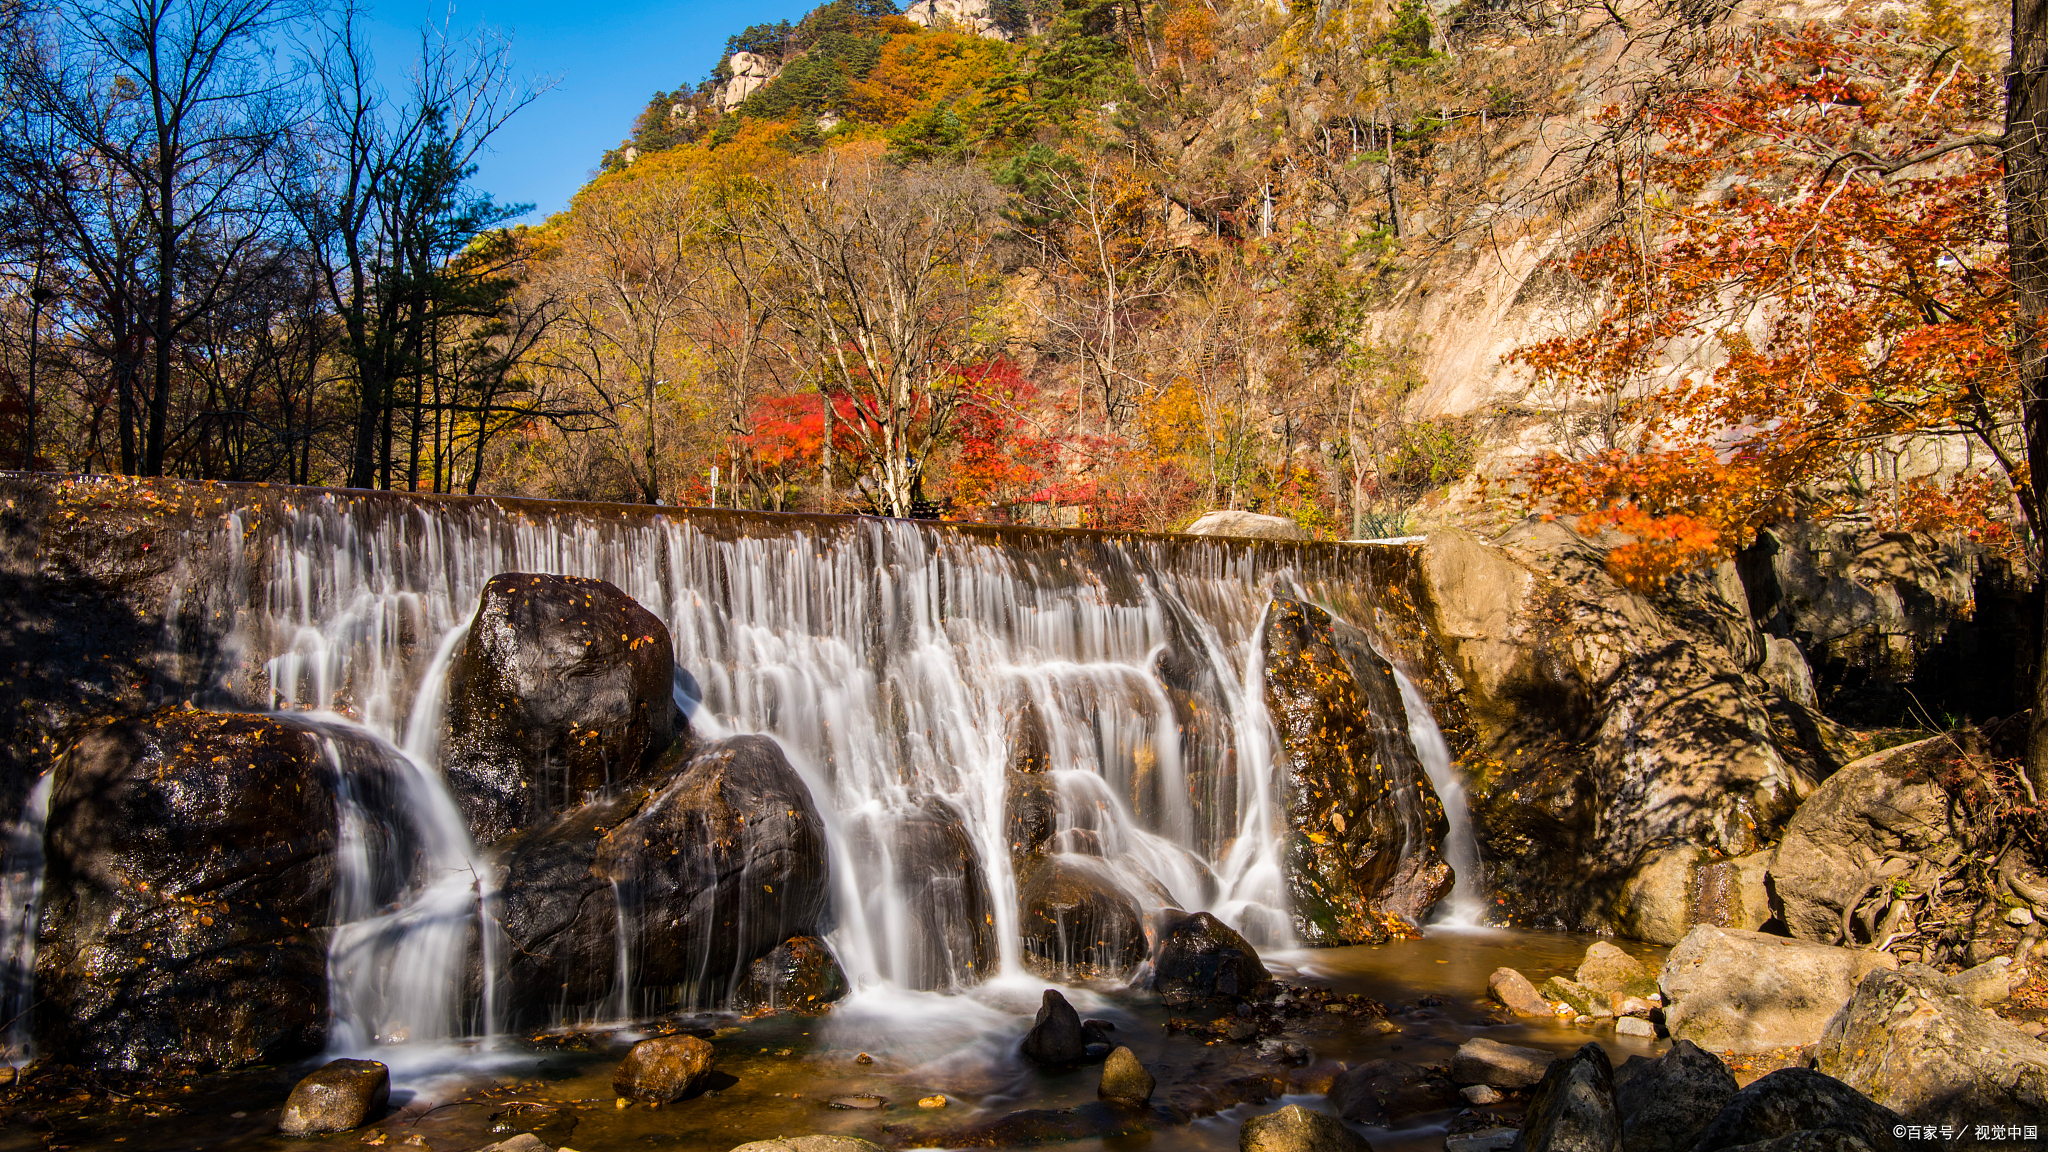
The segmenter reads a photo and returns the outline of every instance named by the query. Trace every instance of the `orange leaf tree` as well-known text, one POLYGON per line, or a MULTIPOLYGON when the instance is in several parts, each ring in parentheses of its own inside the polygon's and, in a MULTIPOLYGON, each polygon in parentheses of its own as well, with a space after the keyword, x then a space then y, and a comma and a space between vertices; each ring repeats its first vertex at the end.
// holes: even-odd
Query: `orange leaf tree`
POLYGON ((1911 442, 1947 441, 1982 471, 1929 500, 1927 484, 1875 510, 1996 535, 2017 515, 2040 528, 2027 484, 2011 348, 2012 295, 2005 251, 1998 138, 1982 134, 2000 111, 1996 78, 1975 72, 1951 47, 1879 24, 1844 20, 1793 28, 1763 24, 1705 36, 1674 72, 1603 115, 1604 135, 1581 174, 1615 209, 1598 235, 1569 258, 1569 271, 1602 302, 1584 329, 1516 350, 1542 383, 1583 406, 1594 400, 1630 433, 1585 450, 1544 453, 1514 477, 1521 499, 1588 532, 1616 529, 1630 538, 1609 560, 1617 575, 1639 586, 1746 545, 1756 530, 1802 503, 1836 509, 1874 502, 1857 460, 1911 442))

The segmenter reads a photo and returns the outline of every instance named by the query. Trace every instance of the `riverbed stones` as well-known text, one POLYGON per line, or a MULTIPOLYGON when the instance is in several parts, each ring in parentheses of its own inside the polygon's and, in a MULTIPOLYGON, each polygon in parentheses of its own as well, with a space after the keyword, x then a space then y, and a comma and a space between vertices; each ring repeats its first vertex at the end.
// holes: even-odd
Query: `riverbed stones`
POLYGON ((1295 1105, 1289 1105, 1273 1112, 1246 1120, 1240 1129, 1239 1152, 1371 1152, 1371 1146, 1365 1138, 1352 1131, 1336 1118, 1295 1105))
POLYGON ((753 1140, 734 1149, 730 1152, 883 1152, 883 1145, 853 1136, 777 1136, 772 1140, 753 1140))
POLYGON ((1105 1063, 1098 1087, 1098 1097, 1104 1100, 1136 1106, 1147 1104, 1156 1085, 1156 1079, 1143 1065, 1129 1047, 1118 1046, 1112 1051, 1105 1063))
POLYGON ((1573 1015, 1600 1018, 1610 1017, 1614 1015, 1610 998, 1575 981, 1561 977, 1554 977, 1546 980, 1539 990, 1542 996, 1552 1002, 1567 1006, 1573 1015))
POLYGON ((1621 1141, 1624 1152, 1689 1152, 1697 1136, 1739 1090, 1738 1083, 1719 1058, 1682 1038, 1658 1058, 1633 1057, 1616 1073, 1615 1104, 1621 1123, 1621 1141))
POLYGON ((1288 766, 1283 789, 1289 835, 1286 856, 1291 913, 1302 942, 1317 946, 1380 943, 1389 938, 1389 918, 1416 921, 1452 887, 1453 877, 1438 851, 1447 829, 1445 813, 1408 739, 1404 710, 1392 668, 1365 639, 1321 609, 1284 595, 1275 595, 1264 626, 1266 702, 1280 734, 1288 766))
POLYGON ((1482 1037, 1467 1041, 1456 1050, 1449 1067, 1450 1079, 1458 1085, 1480 1084, 1509 1089, 1532 1087, 1541 1081, 1553 1057, 1552 1053, 1542 1050, 1505 1044, 1482 1037))
POLYGON ((1995 1116, 2048 1117, 2048 1048, 2012 1024, 1962 997, 1953 981, 1932 968, 1915 962, 1895 971, 1875 971, 1865 978, 1828 1026, 1816 1052, 1815 1067, 1917 1123, 1976 1124, 1995 1116))
POLYGON ((1895 968, 1898 960, 1889 954, 1833 947, 1754 932, 1699 926, 1668 955, 1660 977, 1668 1031, 1674 1038, 1687 1039, 1710 1051, 1748 1053, 1815 1043, 1864 976, 1879 968, 1895 968))
POLYGON ((349 1131, 380 1115, 389 1103, 390 1081, 388 1068, 380 1062, 354 1059, 335 1059, 299 1080, 288 1096, 277 1130, 286 1136, 300 1136, 349 1131))
POLYGON ((633 1045, 614 1074, 613 1085, 619 1098, 646 1103, 669 1103, 681 1098, 712 1070, 715 1049, 708 1041, 687 1034, 645 1039, 633 1045))
POLYGON ((1067 980, 1125 977, 1144 960, 1148 949, 1142 912, 1106 863, 1091 857, 1062 854, 1044 860, 1034 871, 1020 894, 1022 947, 1025 964, 1035 973, 1048 979, 1067 980))
POLYGON ((1552 1006, 1523 974, 1514 968, 1502 967, 1494 971, 1489 978, 1488 989, 1493 998, 1516 1016, 1547 1017, 1555 1014, 1552 1006))
POLYGON ((1647 997, 1658 993, 1657 977, 1637 959, 1612 943, 1600 941, 1589 946, 1584 959, 1574 975, 1577 983, 1618 1003, 1630 997, 1647 997))
POLYGON ((733 1009, 749 1015, 779 1012, 820 1014, 846 995, 848 985, 836 959, 822 939, 808 935, 791 937, 751 963, 733 994, 733 1009))
POLYGON ((585 794, 646 775, 675 738, 674 663, 670 634, 659 619, 609 582, 569 576, 505 572, 486 582, 466 642, 449 667, 442 767, 478 844, 487 844, 581 802, 585 794))
POLYGON ((1868 894, 1870 888, 1908 870, 1896 864, 1887 872, 1887 860, 1916 860, 1953 838, 1948 821, 1949 796, 1919 763, 1931 740, 1882 750, 1842 767, 1802 804, 1788 823, 1769 871, 1782 907, 1785 926, 1794 937, 1826 944, 1842 943, 1844 906, 1868 894))
POLYGON ((1806 1068, 1787 1068, 1768 1073, 1732 1096, 1717 1115, 1706 1125, 1693 1145, 1693 1152, 1716 1152, 1766 1142, 1798 1132, 1833 1130, 1858 1138, 1874 1152, 1901 1152, 1908 1144, 1893 1135, 1904 1119, 1841 1081, 1806 1068))
POLYGON ((1460 1098, 1449 1081, 1421 1066, 1399 1060, 1381 1059, 1361 1063, 1336 1077, 1327 1095, 1331 1105, 1344 1120, 1383 1127, 1412 1115, 1456 1107, 1460 1098))
POLYGON ((1585 1045, 1570 1057, 1553 1061, 1532 1093, 1521 1129, 1512 1147, 1515 1152, 1617 1152, 1621 1147, 1621 1126, 1614 1098, 1612 1067, 1604 1049, 1596 1043, 1585 1045))
MULTIPOLYGON (((82 736, 56 769, 47 825, 41 945, 36 958, 36 1040, 41 1052, 81 1066, 159 1072, 169 1065, 216 1069, 285 1062, 320 1050, 329 1018, 325 925, 332 914, 337 824, 334 770, 311 733, 275 717, 168 709, 95 727, 82 736)), ((366 804, 390 812, 404 785, 368 741, 339 728, 331 735, 336 752, 356 767, 351 786, 366 804)), ((404 851, 410 831, 381 825, 374 830, 404 851)), ((378 900, 394 898, 405 877, 394 877, 378 900)))
POLYGON ((1240 1000, 1271 980, 1255 949, 1245 939, 1206 911, 1180 919, 1165 931, 1154 966, 1153 987, 1171 1002, 1178 1000, 1223 998, 1240 1000))
POLYGON ((836 1135, 809 1135, 796 1137, 784 1137, 750 1142, 732 1148, 729 1152, 885 1152, 882 1146, 861 1138, 836 1135))
POLYGON ((1976 1007, 1984 1007, 2003 1002, 2010 998, 2016 979, 2024 979, 2025 969, 2016 970, 2010 956, 2000 956, 1957 974, 1952 978, 1958 994, 1976 1007))

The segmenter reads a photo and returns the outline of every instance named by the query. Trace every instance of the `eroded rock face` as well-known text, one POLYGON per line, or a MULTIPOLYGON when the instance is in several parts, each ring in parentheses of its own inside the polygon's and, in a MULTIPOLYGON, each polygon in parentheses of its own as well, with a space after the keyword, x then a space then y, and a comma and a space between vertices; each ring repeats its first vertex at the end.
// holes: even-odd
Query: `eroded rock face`
POLYGON ((829 872, 823 823, 802 780, 769 737, 747 736, 673 751, 653 780, 618 796, 579 807, 504 844, 503 924, 510 939, 508 1003, 519 1026, 544 1021, 556 1010, 598 1002, 611 992, 616 974, 616 933, 623 905, 638 988, 682 988, 693 1003, 717 1004, 747 975, 752 963, 797 936, 816 935, 826 908, 829 872))
MULTIPOLYGON (((1920 767, 1918 755, 1931 740, 1880 751, 1849 764, 1830 777, 1794 814, 1772 859, 1770 875, 1783 908, 1784 924, 1795 937, 1827 944, 1867 942, 1842 939, 1844 905, 1861 899, 1872 885, 1893 878, 1880 870, 1891 857, 1917 858, 1952 840, 1947 793, 1920 767)), ((1849 929, 1854 934, 1860 929, 1852 920, 1849 929)))
POLYGON ((1451 887, 1453 876, 1437 851, 1448 826, 1441 805, 1409 742, 1405 716, 1391 667, 1361 638, 1341 637, 1329 614, 1286 596, 1275 596, 1265 626, 1266 696, 1290 764, 1285 787, 1289 834, 1287 854, 1290 907, 1300 939, 1312 945, 1368 944, 1388 939, 1388 917, 1418 920, 1451 887))
POLYGON ((675 739, 674 662, 669 632, 658 619, 610 583, 577 577, 512 573, 495 576, 485 585, 466 643, 449 668, 442 768, 480 846, 581 803, 586 793, 641 778, 675 739))
MULTIPOLYGON (((336 832, 335 775, 312 735, 268 716, 165 710, 100 726, 80 739, 58 767, 49 812, 43 922, 37 959, 37 1043, 43 1051, 82 1065, 155 1072, 170 1064, 222 1069, 290 1059, 317 1051, 325 1039, 328 1013, 326 935, 333 899, 336 832)), ((355 784, 364 791, 400 786, 371 772, 355 784)))
POLYGON ((1701 901, 1696 868, 1623 895, 1640 870, 1672 866, 1667 854, 1683 850, 1709 861, 1747 856, 1762 848, 1813 784, 1797 765, 1813 757, 1783 752, 1770 705, 1777 692, 1753 672, 1765 655, 1732 566, 1680 582, 1655 602, 1621 587, 1606 573, 1602 549, 1561 525, 1529 522, 1490 544, 1455 528, 1434 533, 1422 548, 1418 570, 1421 606, 1461 686, 1478 746, 1467 794, 1496 891, 1516 921, 1674 941, 1684 927, 1721 918, 1712 901, 1701 901))
POLYGON ((2004 1019, 1967 1002, 1950 979, 1928 966, 1915 963, 1895 971, 1877 970, 1862 980, 1851 999, 1829 1023, 1816 1052, 1816 1067, 1917 1124, 1975 1125, 1988 1116, 2048 1117, 2048 1048, 2004 1019))
POLYGON ((1207 912, 1200 912, 1174 923, 1165 933, 1154 966, 1154 988, 1169 998, 1242 998, 1271 979, 1253 947, 1244 938, 1207 912))
POLYGON ((1659 980, 1666 1007, 1666 1025, 1672 1037, 1690 1040, 1707 1051, 1745 1053, 1815 1043, 1865 975, 1877 969, 1897 967, 1897 959, 1889 954, 1831 947, 1752 932, 1702 926, 1694 929, 1668 956, 1659 980))
POLYGON ((1148 949, 1143 918, 1136 902, 1120 888, 1106 864, 1089 857, 1064 854, 1049 858, 1035 868, 1021 894, 1024 962, 1037 974, 1056 980, 1125 976, 1145 959, 1148 949))

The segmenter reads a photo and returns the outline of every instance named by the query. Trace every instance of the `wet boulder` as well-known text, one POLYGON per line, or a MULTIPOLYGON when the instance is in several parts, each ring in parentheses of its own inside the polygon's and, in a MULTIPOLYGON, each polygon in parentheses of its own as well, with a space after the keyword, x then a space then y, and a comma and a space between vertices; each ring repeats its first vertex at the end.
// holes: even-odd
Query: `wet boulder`
POLYGON ((1786 1068, 1767 1074, 1736 1093, 1701 1133, 1692 1152, 1715 1152, 1770 1141, 1802 1132, 1835 1131, 1855 1137, 1875 1152, 1901 1152, 1907 1145, 1893 1134, 1905 1119, 1837 1079, 1805 1068, 1786 1068))
POLYGON ((848 987, 840 965, 822 940, 812 936, 798 936, 788 939, 752 963, 733 995, 733 1009, 748 1015, 777 1012, 820 1013, 845 996, 848 987))
POLYGON ((1895 968, 1898 960, 1889 954, 1833 947, 1759 933, 1703 926, 1695 928, 1667 957, 1660 978, 1668 1030, 1673 1038, 1690 1040, 1709 1051, 1746 1053, 1815 1043, 1864 976, 1878 968, 1895 968))
POLYGON ((1342 1121, 1328 1115, 1303 1108, 1299 1105, 1288 1105, 1276 1111, 1246 1120, 1240 1128, 1239 1152, 1371 1152, 1371 1146, 1365 1138, 1346 1127, 1342 1121))
POLYGON ((1632 1057, 1616 1074, 1615 1102, 1620 1119, 1623 1152, 1689 1152, 1698 1135, 1738 1091, 1738 1083, 1719 1058, 1686 1040, 1678 1040, 1659 1058, 1632 1057))
POLYGON ((1372 1126, 1390 1126, 1413 1115, 1458 1107, 1461 1100, 1455 1088, 1445 1078, 1417 1065, 1398 1060, 1382 1059, 1362 1063, 1335 1077, 1327 1094, 1331 1105, 1343 1119, 1372 1126))
POLYGON ((817 936, 823 925, 830 876, 824 825, 806 786, 771 738, 748 736, 672 750, 652 779, 570 810, 546 825, 517 834, 498 846, 505 873, 501 918, 509 940, 507 1001, 516 1027, 545 1023, 553 1013, 597 1003, 616 994, 619 926, 626 927, 636 989, 690 988, 699 1006, 720 1002, 746 979, 754 963, 795 937, 817 936))
POLYGON ((675 739, 674 660, 669 633, 660 620, 610 583, 578 577, 507 572, 487 581, 466 642, 448 669, 443 768, 478 844, 487 844, 582 802, 587 793, 640 778, 675 739))
POLYGON ((1599 1043, 1586 1045, 1570 1057, 1554 1061, 1532 1093, 1523 1124, 1512 1145, 1513 1152, 1620 1152, 1623 1134, 1615 1103, 1611 1063, 1599 1043))
POLYGON ((1024 961, 1033 972, 1045 978, 1063 980, 1125 977, 1145 959, 1147 948, 1143 917, 1136 902, 1118 884, 1108 864, 1090 857, 1062 854, 1048 858, 1036 868, 1021 892, 1021 929, 1024 961))
POLYGON ((388 1104, 390 1092, 389 1069, 381 1062, 353 1059, 334 1059, 300 1080, 290 1092, 279 1125, 279 1131, 288 1137, 350 1131, 379 1116, 388 1104))
POLYGON ((1320 609, 1283 595, 1274 597, 1264 628, 1267 702, 1288 761, 1284 791, 1288 825, 1287 878, 1297 933, 1306 944, 1321 946, 1385 942, 1390 918, 1417 920, 1450 889, 1454 880, 1438 849, 1448 828, 1445 814, 1408 738, 1405 711, 1391 666, 1374 652, 1365 638, 1320 609))
POLYGON ((2048 1117, 2048 1048, 2008 1021, 1967 1001, 1952 980, 1929 966, 1914 963, 1895 971, 1877 970, 1866 976, 1829 1024, 1816 1051, 1815 1067, 1916 1123, 1972 1125, 1997 1116, 2048 1117))
MULTIPOLYGON (((156 1071, 168 1065, 227 1068, 288 1060, 317 1051, 326 1039, 329 997, 325 935, 335 899, 336 775, 311 732, 269 716, 167 709, 93 728, 62 758, 53 781, 46 833, 44 907, 36 969, 36 1038, 41 1051, 84 1066, 156 1071)), ((353 787, 359 796, 395 795, 403 784, 367 753, 353 787)), ((360 751, 346 732, 333 736, 344 751, 360 751)), ((404 829, 383 829, 379 834, 402 839, 404 829)))
POLYGON ((1171 1002, 1177 999, 1236 999, 1248 996, 1271 979, 1253 947, 1244 938, 1207 912, 1199 912, 1178 921, 1165 931, 1154 965, 1153 987, 1171 1002))
MULTIPOLYGON (((993 904, 979 852, 959 813, 938 798, 928 798, 910 812, 880 816, 855 832, 854 852, 865 855, 878 872, 881 841, 888 843, 887 853, 904 907, 909 971, 892 974, 907 987, 923 990, 966 988, 991 974, 998 957, 993 924, 993 904)), ((871 922, 881 922, 883 892, 871 892, 871 922)))
MULTIPOLYGON (((1948 818, 1949 797, 1919 760, 1929 740, 1880 751, 1845 766, 1828 779, 1792 816, 1770 864, 1770 877, 1783 909, 1784 924, 1794 937, 1826 944, 1862 944, 1870 941, 1843 938, 1845 907, 1860 901, 1875 886, 1910 871, 1905 864, 1954 841, 1948 818), (1887 874, 1885 864, 1894 859, 1901 861, 1887 874)), ((1851 917, 1847 926, 1854 933, 1859 927, 1851 917)))
POLYGON ((1504 967, 1496 970, 1489 978, 1489 992, 1493 998, 1516 1016, 1547 1017, 1554 1015, 1554 1009, 1527 978, 1516 969, 1504 967))
POLYGON ((1029 1059, 1041 1065, 1058 1067, 1106 1057, 1111 1050, 1099 1026, 1084 1023, 1064 996, 1055 989, 1046 989, 1032 1028, 1023 1039, 1020 1050, 1029 1059))
POLYGON ((614 1074, 614 1088, 619 1098, 656 1104, 672 1102, 681 1098, 712 1070, 714 1054, 711 1043, 694 1036, 676 1035, 642 1040, 632 1046, 614 1074))
POLYGON ((1600 940, 1589 946, 1584 959, 1574 976, 1576 983, 1616 1003, 1629 998, 1645 998, 1658 993, 1657 977, 1637 959, 1613 944, 1600 940))

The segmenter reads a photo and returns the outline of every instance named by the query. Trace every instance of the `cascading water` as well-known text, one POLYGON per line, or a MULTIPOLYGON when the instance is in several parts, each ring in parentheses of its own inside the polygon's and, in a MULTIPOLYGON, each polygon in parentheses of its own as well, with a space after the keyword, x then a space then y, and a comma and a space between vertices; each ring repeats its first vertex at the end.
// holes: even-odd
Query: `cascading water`
POLYGON ((44 865, 43 837, 54 780, 54 772, 43 774, 28 795, 22 814, 8 831, 4 847, 4 863, 0 863, 0 1059, 19 1067, 34 1056, 29 1013, 34 1000, 34 973, 38 916, 41 900, 44 865))
MULTIPOLYGON (((965 957, 907 952, 899 831, 938 811, 957 820, 982 868, 999 974, 1022 973, 1017 890, 1005 820, 1006 785, 1025 701, 1045 740, 1061 847, 1081 843, 1142 907, 1209 908, 1261 947, 1290 945, 1274 725, 1266 710, 1260 629, 1276 582, 1355 601, 1371 567, 1326 550, 1052 533, 986 533, 895 521, 689 513, 627 516, 614 509, 487 501, 422 501, 291 492, 226 517, 227 578, 203 582, 177 606, 190 692, 212 706, 312 710, 307 723, 381 741, 404 767, 415 860, 407 898, 393 907, 374 829, 391 814, 345 812, 344 871, 333 950, 337 1047, 488 1031, 495 1018, 491 872, 470 842, 435 764, 445 675, 488 578, 503 571, 547 572, 608 580, 662 619, 672 634, 679 673, 676 696, 700 736, 761 732, 776 738, 816 799, 827 828, 834 882, 832 946, 855 988, 955 988, 974 982, 965 957), (482 1005, 463 1005, 466 949, 481 936, 482 1005)), ((1410 731, 1469 848, 1469 827, 1428 709, 1403 679, 1410 731)), ((619 970, 605 1011, 634 1010, 627 897, 618 893, 619 970)))
POLYGON ((1406 713, 1411 742, 1444 808, 1448 827, 1442 850, 1456 877, 1453 889, 1438 907, 1435 922, 1452 927, 1476 927, 1487 910, 1484 881, 1468 805, 1461 782, 1454 770, 1451 752, 1419 687, 1395 665, 1392 669, 1406 713))

